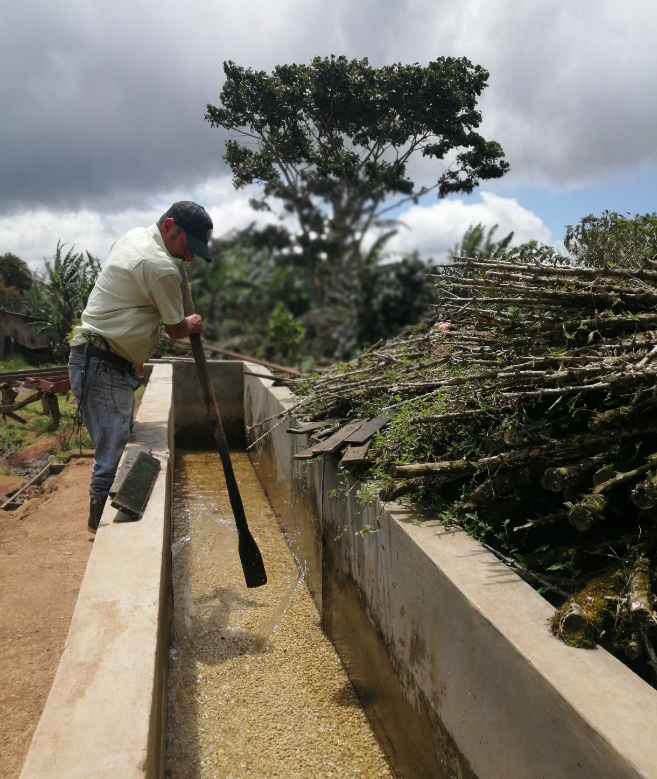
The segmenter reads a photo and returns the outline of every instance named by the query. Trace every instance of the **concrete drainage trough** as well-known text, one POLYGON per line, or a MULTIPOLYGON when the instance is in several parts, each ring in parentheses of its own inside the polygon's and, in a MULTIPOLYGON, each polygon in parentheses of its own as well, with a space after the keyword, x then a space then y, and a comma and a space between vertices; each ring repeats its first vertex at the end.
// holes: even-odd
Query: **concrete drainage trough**
MULTIPOLYGON (((306 447, 307 436, 286 434, 287 423, 276 428, 253 449, 253 463, 294 552, 307 568, 307 581, 327 633, 335 644, 368 717, 395 772, 405 779, 435 777, 494 779, 596 779, 657 776, 657 692, 606 652, 568 649, 550 635, 547 625, 553 609, 533 590, 463 532, 446 532, 438 521, 414 526, 409 513, 396 504, 370 506, 357 512, 354 489, 339 498, 328 495, 343 486, 334 460, 304 464, 292 461, 294 453, 306 447), (374 534, 355 534, 378 518, 381 529, 374 534)), ((139 523, 126 522, 108 505, 90 557, 61 661, 21 775, 23 779, 94 777, 164 777, 167 660, 171 624, 170 513, 174 445, 195 449, 212 444, 193 363, 157 364, 147 387, 130 444, 148 444, 164 464, 144 517, 139 523)), ((245 372, 241 362, 210 362, 213 381, 230 444, 240 447, 276 424, 270 418, 292 404, 288 390, 245 372)))

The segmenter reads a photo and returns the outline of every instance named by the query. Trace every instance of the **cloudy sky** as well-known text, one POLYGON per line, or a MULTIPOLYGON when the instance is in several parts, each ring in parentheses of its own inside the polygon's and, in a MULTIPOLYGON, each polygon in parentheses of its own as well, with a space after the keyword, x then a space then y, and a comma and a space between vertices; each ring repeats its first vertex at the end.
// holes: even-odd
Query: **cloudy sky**
MULTIPOLYGON (((482 100, 483 135, 501 142, 512 170, 503 180, 483 183, 474 195, 438 201, 434 195, 406 211, 392 248, 437 257, 454 245, 471 223, 500 224, 499 234, 514 229, 519 240, 559 241, 565 224, 606 208, 633 213, 657 210, 657 55, 653 37, 657 24, 657 4, 652 0, 341 0, 187 0, 183 3, 164 0, 2 0, 0 20, 0 252, 14 251, 36 268, 53 251, 58 238, 104 257, 115 237, 133 226, 150 223, 175 199, 190 198, 206 204, 215 222, 215 234, 248 224, 254 217, 247 202, 250 192, 234 192, 222 157, 224 136, 203 121, 206 102, 218 103, 224 59, 265 70, 284 62, 308 62, 315 55, 343 54, 381 65, 396 62, 425 64, 440 55, 466 56, 490 71, 489 86, 482 100)), ((418 165, 412 171, 418 181, 430 178, 433 169, 418 165)))

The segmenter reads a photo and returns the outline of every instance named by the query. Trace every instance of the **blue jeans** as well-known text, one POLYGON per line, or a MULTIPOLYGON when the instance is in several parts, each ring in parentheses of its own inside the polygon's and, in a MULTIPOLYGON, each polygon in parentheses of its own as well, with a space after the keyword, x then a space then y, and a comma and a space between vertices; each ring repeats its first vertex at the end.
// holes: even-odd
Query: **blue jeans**
POLYGON ((134 393, 140 383, 136 368, 125 369, 97 358, 90 358, 85 372, 86 356, 81 352, 71 350, 69 361, 69 374, 72 392, 80 408, 84 423, 95 445, 95 455, 89 492, 92 498, 105 498, 108 494, 116 473, 121 456, 130 436, 134 421, 134 393), (83 372, 84 376, 84 394, 83 389, 83 372))

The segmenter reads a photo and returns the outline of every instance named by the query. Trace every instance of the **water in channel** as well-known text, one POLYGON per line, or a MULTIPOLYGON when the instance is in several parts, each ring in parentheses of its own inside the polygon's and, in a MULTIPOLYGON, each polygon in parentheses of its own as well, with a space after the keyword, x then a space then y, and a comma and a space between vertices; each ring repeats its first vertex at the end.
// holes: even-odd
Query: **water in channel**
POLYGON ((173 512, 173 539, 174 633, 169 672, 167 750, 167 776, 173 779, 204 779, 345 777, 390 778, 390 770, 357 700, 333 645, 321 631, 319 616, 299 568, 285 540, 246 453, 234 451, 232 458, 249 525, 262 553, 267 570, 268 585, 248 591, 244 583, 237 548, 237 537, 218 453, 209 452, 183 452, 176 455, 173 512))

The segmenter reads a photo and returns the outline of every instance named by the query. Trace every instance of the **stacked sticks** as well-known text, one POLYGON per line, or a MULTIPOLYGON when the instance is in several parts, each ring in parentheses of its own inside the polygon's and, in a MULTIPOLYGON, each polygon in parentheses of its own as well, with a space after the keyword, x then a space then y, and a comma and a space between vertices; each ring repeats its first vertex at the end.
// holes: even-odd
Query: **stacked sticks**
POLYGON ((404 496, 419 508, 465 528, 560 607, 554 622, 555 633, 569 643, 588 647, 599 641, 649 679, 657 680, 657 661, 651 639, 657 628, 651 577, 656 564, 657 535, 657 263, 643 260, 638 268, 581 267, 554 256, 531 264, 503 258, 457 258, 437 276, 437 323, 369 350, 355 361, 298 385, 300 416, 329 421, 380 414, 394 416, 390 427, 376 439, 360 478, 378 481, 380 497, 386 501, 404 496))

